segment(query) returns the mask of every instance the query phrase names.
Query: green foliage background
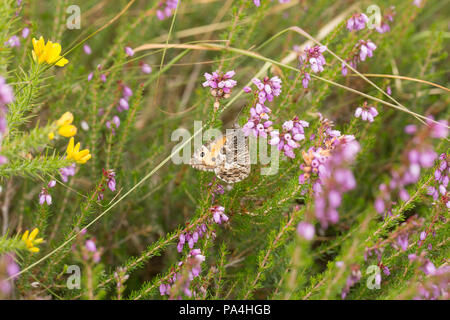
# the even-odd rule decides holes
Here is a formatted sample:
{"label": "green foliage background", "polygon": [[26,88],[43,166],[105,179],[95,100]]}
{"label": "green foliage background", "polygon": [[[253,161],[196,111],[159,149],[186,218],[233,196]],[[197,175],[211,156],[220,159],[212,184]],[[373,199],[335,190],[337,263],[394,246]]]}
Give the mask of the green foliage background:
{"label": "green foliage background", "polygon": [[[210,217],[211,201],[208,184],[213,181],[213,174],[199,172],[185,165],[176,165],[167,160],[177,142],[171,142],[171,133],[178,128],[187,128],[192,134],[194,120],[202,120],[207,127],[230,128],[235,121],[243,125],[248,117],[251,100],[247,95],[237,95],[245,84],[263,69],[263,75],[278,75],[283,81],[282,95],[269,105],[273,111],[272,118],[277,126],[296,115],[310,122],[307,137],[315,132],[319,124],[317,112],[334,121],[336,130],[356,136],[362,148],[353,169],[359,187],[346,195],[340,210],[340,221],[310,242],[299,240],[295,227],[314,206],[309,194],[302,195],[298,180],[301,157],[299,149],[295,160],[282,157],[278,175],[262,177],[259,164],[253,167],[250,177],[217,198],[217,203],[225,207],[231,221],[224,226],[217,226],[197,244],[206,257],[201,274],[192,284],[201,299],[339,299],[352,265],[358,265],[362,273],[362,280],[352,288],[347,299],[409,299],[415,297],[418,284],[428,280],[415,264],[408,261],[408,254],[428,251],[428,257],[437,267],[448,263],[448,213],[444,207],[433,206],[425,191],[434,171],[422,172],[421,182],[408,188],[412,198],[406,203],[399,201],[394,207],[394,217],[384,220],[374,211],[373,204],[379,184],[388,180],[390,169],[401,165],[401,156],[411,138],[403,130],[407,124],[420,122],[409,114],[370,100],[380,113],[373,124],[354,119],[353,112],[367,99],[317,79],[312,80],[308,90],[303,89],[295,71],[276,64],[264,67],[268,59],[280,62],[291,53],[293,45],[304,43],[307,39],[292,31],[280,32],[297,25],[315,37],[334,19],[342,15],[337,27],[328,30],[321,42],[341,57],[346,57],[358,39],[370,39],[378,45],[373,57],[358,65],[358,71],[367,74],[401,75],[448,86],[448,1],[428,0],[419,10],[410,0],[374,1],[293,0],[287,5],[266,1],[257,9],[251,0],[215,1],[182,0],[175,17],[160,22],[154,14],[159,1],[136,0],[112,25],[106,25],[130,2],[122,0],[108,1],[24,0],[23,8],[16,17],[16,1],[0,0],[0,45],[29,25],[32,35],[18,48],[0,48],[0,73],[14,89],[16,101],[8,107],[8,135],[3,139],[1,152],[10,162],[0,168],[4,235],[0,242],[0,253],[16,251],[23,272],[15,282],[13,298],[92,299],[160,299],[159,286],[187,253],[179,254],[176,249],[177,238],[187,225],[196,226]],[[39,190],[52,178],[59,178],[58,169],[69,165],[63,156],[68,140],[48,141],[47,134],[54,129],[52,123],[67,111],[73,112],[78,130],[76,139],[94,155],[87,164],[79,166],[75,176],[51,190],[53,205],[39,206],[38,199]],[[392,271],[390,276],[384,276],[379,290],[368,290],[366,268],[378,262],[374,257],[364,260],[364,249],[390,238],[407,218],[416,215],[421,218],[422,229],[430,225],[437,213],[441,217],[434,225],[436,235],[419,248],[417,242],[420,232],[413,233],[406,253],[386,246],[382,261]],[[391,87],[393,96],[415,113],[449,119],[449,91],[412,81],[381,77],[370,79],[382,88]],[[383,11],[395,4],[396,14],[389,33],[382,34],[369,30],[349,33],[344,22],[352,13],[365,11],[370,4],[377,4]],[[50,68],[37,76],[31,53],[31,38],[41,36],[61,44],[70,62],[65,68]],[[218,70],[235,70],[237,83],[230,100],[223,100],[217,113],[213,107],[214,99],[202,85],[204,72]],[[385,101],[381,93],[357,76],[342,77],[339,62],[326,52],[327,66],[320,76]],[[125,56],[124,47],[158,43],[191,44],[219,40],[220,50],[159,49],[140,51],[132,58]],[[134,90],[129,111],[120,114],[121,125],[113,136],[105,125],[109,117],[97,115],[101,108],[112,117],[121,94],[120,81]],[[71,249],[73,243],[83,246],[76,234],[88,224],[87,237],[93,237],[102,251],[101,264],[88,263]],[[15,235],[36,226],[46,241],[37,255],[22,251]],[[104,182],[101,169],[114,169],[119,192],[105,191],[104,201],[96,201],[97,186]],[[82,265],[81,290],[67,290],[67,265]],[[81,30],[70,30],[66,28],[67,7],[74,4],[81,7]],[[129,276],[124,288],[117,290],[115,272],[121,266]],[[93,55],[83,53],[81,40],[104,27],[85,42],[92,48]],[[448,152],[448,140],[436,141],[436,153]],[[152,66],[153,72],[146,76],[139,69],[140,60]],[[100,82],[99,73],[107,74],[107,83]],[[232,48],[247,50],[253,54],[241,54]],[[87,131],[81,129],[82,120],[90,126]],[[95,73],[93,81],[87,81],[89,72]],[[336,267],[336,261],[343,261],[343,268]],[[301,149],[308,150],[308,140]]]}

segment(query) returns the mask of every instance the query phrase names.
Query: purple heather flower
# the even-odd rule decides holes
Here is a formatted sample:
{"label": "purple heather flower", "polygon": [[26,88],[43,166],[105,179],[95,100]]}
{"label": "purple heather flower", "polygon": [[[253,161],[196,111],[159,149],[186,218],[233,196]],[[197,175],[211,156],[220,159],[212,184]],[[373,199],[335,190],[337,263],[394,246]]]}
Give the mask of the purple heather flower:
{"label": "purple heather flower", "polygon": [[47,184],[48,188],[52,188],[55,187],[56,183],[56,181],[55,180],[51,180],[48,184],[48,186]]}
{"label": "purple heather flower", "polygon": [[346,284],[342,291],[341,296],[344,300],[350,291],[350,288],[356,284],[361,279],[362,275],[360,270],[358,266],[353,266],[351,270],[351,274],[347,277]]}
{"label": "purple heather flower", "polygon": [[431,275],[435,273],[436,272],[436,268],[432,262],[428,260],[426,260],[426,261],[422,267],[421,268],[422,271],[427,275]]}
{"label": "purple heather flower", "polygon": [[295,153],[292,151],[300,146],[299,142],[305,139],[304,128],[309,126],[309,123],[307,121],[301,120],[297,116],[292,120],[287,121],[282,125],[283,130],[281,134],[276,130],[270,132],[271,138],[268,144],[274,145],[278,145],[278,150],[282,150],[287,157],[291,158],[295,158]]}
{"label": "purple heather flower", "polygon": [[109,189],[113,192],[117,191],[116,190],[116,186],[115,173],[113,170],[104,170],[104,174],[107,180],[107,185]]}
{"label": "purple heather flower", "polygon": [[85,246],[88,251],[92,252],[96,252],[97,250],[95,242],[91,239],[90,239],[86,241]]}
{"label": "purple heather flower", "polygon": [[273,121],[269,121],[269,114],[272,112],[269,108],[257,102],[256,105],[250,109],[250,117],[247,123],[243,127],[243,131],[246,137],[252,134],[256,137],[260,136],[265,138],[267,137],[267,133]]}
{"label": "purple heather flower", "polygon": [[85,54],[90,55],[92,54],[92,51],[89,45],[85,44],[83,47],[83,49],[85,53]]}
{"label": "purple heather flower", "polygon": [[63,182],[66,183],[68,182],[68,177],[70,176],[74,176],[75,174],[76,165],[74,164],[70,165],[72,166],[65,167],[60,169],[59,171]]}
{"label": "purple heather flower", "polygon": [[127,86],[123,86],[123,96],[127,101],[133,94],[133,93],[132,89]]}
{"label": "purple heather flower", "polygon": [[218,224],[221,224],[228,221],[230,219],[224,214],[225,208],[221,206],[213,206],[210,210],[213,216],[213,220]]}
{"label": "purple heather flower", "polygon": [[39,204],[42,205],[45,203],[47,203],[47,205],[51,205],[52,203],[52,198],[50,194],[48,192],[46,188],[42,188],[40,193],[39,196]]}
{"label": "purple heather flower", "polygon": [[12,48],[16,47],[20,47],[20,40],[18,36],[14,35],[7,40],[4,45],[7,47],[11,47]]}
{"label": "purple heather flower", "polygon": [[378,112],[374,107],[368,106],[367,102],[364,102],[363,106],[362,107],[358,107],[355,112],[355,117],[357,118],[362,117],[360,118],[364,121],[373,122],[375,117],[378,115]]}
{"label": "purple heather flower", "polygon": [[30,33],[30,29],[26,27],[23,29],[22,30],[22,34],[21,32],[22,38],[26,39],[29,35]]}
{"label": "purple heather flower", "polygon": [[400,246],[403,251],[406,251],[408,247],[408,234],[400,234],[396,239],[397,244]]}
{"label": "purple heather flower", "polygon": [[373,55],[373,51],[377,48],[375,44],[371,41],[370,40],[364,41],[365,40],[360,40],[358,44],[359,48],[359,57],[361,61],[365,61],[367,57],[371,58]]}
{"label": "purple heather flower", "polygon": [[205,87],[209,87],[212,95],[217,98],[228,98],[232,90],[232,88],[236,86],[237,82],[231,78],[235,76],[235,71],[232,70],[227,72],[224,74],[218,70],[210,74],[205,72],[204,76],[206,80],[202,85]]}
{"label": "purple heather flower", "polygon": [[109,129],[110,129],[113,135],[115,135],[115,129],[119,128],[120,124],[120,119],[116,114],[112,119],[111,121],[106,121],[105,126]]}
{"label": "purple heather flower", "polygon": [[176,8],[178,3],[178,0],[161,0],[159,4],[156,13],[157,17],[159,20],[163,20],[172,16],[173,12]]}
{"label": "purple heather flower", "polygon": [[299,46],[295,45],[293,49],[297,54],[299,61],[299,67],[303,73],[302,84],[305,89],[308,88],[309,82],[311,81],[311,77],[309,72],[319,73],[323,71],[326,63],[323,53],[327,50],[327,46],[319,46],[307,47],[302,51]]}
{"label": "purple heather flower", "polygon": [[448,121],[446,120],[440,120],[437,122],[427,121],[427,123],[431,130],[431,137],[436,138],[446,138],[448,134]]}
{"label": "purple heather flower", "polygon": [[421,7],[422,3],[423,0],[414,0],[413,3],[413,5],[417,6],[419,9]]}
{"label": "purple heather flower", "polygon": [[309,73],[305,73],[303,78],[302,80],[302,84],[305,89],[309,88],[308,87],[309,81],[310,83],[311,78]]}
{"label": "purple heather flower", "polygon": [[126,55],[130,57],[134,56],[134,52],[132,48],[128,46],[124,48]]}
{"label": "purple heather flower", "polygon": [[152,69],[150,65],[144,63],[144,64],[141,65],[141,71],[145,74],[150,74],[152,71]]}
{"label": "purple heather flower", "polygon": [[7,84],[4,78],[0,76],[0,108],[2,108],[8,104],[12,103],[14,100],[14,96],[12,88]]}
{"label": "purple heather flower", "polygon": [[369,20],[367,16],[363,13],[356,13],[358,14],[354,14],[347,22],[346,26],[349,31],[356,31],[361,30],[365,28],[367,23]]}
{"label": "purple heather flower", "polygon": [[311,240],[314,238],[315,230],[313,225],[309,223],[305,222],[300,222],[297,228],[297,230],[298,234],[306,240]]}
{"label": "purple heather flower", "polygon": [[271,78],[266,77],[262,80],[255,78],[252,79],[252,82],[256,85],[257,89],[256,93],[258,94],[259,103],[263,105],[267,101],[271,102],[275,96],[279,96],[281,93],[281,78],[275,76]]}
{"label": "purple heather flower", "polygon": [[261,1],[259,0],[253,0],[253,1],[255,5],[255,6],[259,7],[261,5]]}
{"label": "purple heather flower", "polygon": [[[346,167],[353,162],[360,149],[359,143],[355,140],[345,141],[341,140],[323,165],[323,169],[317,170],[319,176],[320,186],[314,194],[315,206],[315,213],[318,220],[320,221],[322,228],[326,229],[329,224],[335,224],[339,219],[339,214],[337,210],[341,203],[343,194],[355,188],[356,182],[352,172]],[[318,162],[317,167],[320,166]],[[313,167],[315,166],[311,163]]]}
{"label": "purple heather flower", "polygon": [[119,100],[119,104],[117,108],[118,111],[121,112],[125,110],[128,110],[129,109],[129,105],[128,101],[124,98],[122,98]]}

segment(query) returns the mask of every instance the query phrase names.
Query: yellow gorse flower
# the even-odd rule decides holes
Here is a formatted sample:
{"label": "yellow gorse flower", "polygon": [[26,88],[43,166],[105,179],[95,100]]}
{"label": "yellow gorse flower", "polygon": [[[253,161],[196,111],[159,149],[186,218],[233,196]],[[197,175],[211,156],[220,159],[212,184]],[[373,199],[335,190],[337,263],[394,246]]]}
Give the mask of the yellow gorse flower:
{"label": "yellow gorse flower", "polygon": [[[59,127],[58,130],[58,134],[65,137],[71,137],[75,136],[77,132],[77,128],[73,125],[72,124],[74,117],[72,113],[70,112],[65,112],[56,122],[57,126]],[[50,140],[53,140],[55,135],[52,131],[48,136]]]}
{"label": "yellow gorse flower", "polygon": [[24,233],[22,237],[22,240],[25,244],[28,250],[33,253],[39,252],[40,249],[36,246],[44,242],[44,239],[42,238],[35,239],[40,229],[36,228],[30,233],[27,229]]}
{"label": "yellow gorse flower", "polygon": [[43,37],[41,36],[39,40],[37,40],[34,38],[32,39],[33,45],[33,52],[32,50],[33,59],[39,64],[45,63],[50,64],[56,63],[54,65],[61,67],[65,65],[70,61],[60,56],[61,50],[61,45],[57,43],[53,43],[52,41],[48,40],[46,45]]}
{"label": "yellow gorse flower", "polygon": [[80,147],[80,142],[75,145],[74,144],[74,138],[72,137],[69,142],[68,146],[67,147],[67,159],[69,160],[73,160],[80,164],[84,164],[85,163],[92,157],[88,149],[86,149],[79,151]]}

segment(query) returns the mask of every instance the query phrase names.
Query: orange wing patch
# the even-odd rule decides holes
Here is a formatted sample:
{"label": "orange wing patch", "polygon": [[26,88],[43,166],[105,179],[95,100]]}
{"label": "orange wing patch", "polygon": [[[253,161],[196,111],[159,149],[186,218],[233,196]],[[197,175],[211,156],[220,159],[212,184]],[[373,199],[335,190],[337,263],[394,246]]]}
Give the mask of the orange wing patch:
{"label": "orange wing patch", "polygon": [[224,137],[220,138],[215,141],[210,145],[211,149],[210,152],[203,157],[203,164],[207,166],[214,166],[216,165],[217,157],[220,151],[225,144],[226,142],[226,136],[222,136]]}

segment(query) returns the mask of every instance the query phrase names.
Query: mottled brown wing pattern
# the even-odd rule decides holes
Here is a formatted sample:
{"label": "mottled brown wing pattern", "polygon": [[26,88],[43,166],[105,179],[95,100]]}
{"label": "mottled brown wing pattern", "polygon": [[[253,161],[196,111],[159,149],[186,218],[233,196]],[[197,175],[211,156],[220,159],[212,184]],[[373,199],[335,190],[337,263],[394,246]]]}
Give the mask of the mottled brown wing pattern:
{"label": "mottled brown wing pattern", "polygon": [[242,129],[235,129],[232,133],[228,134],[225,146],[221,151],[225,153],[225,161],[218,165],[215,171],[218,178],[228,183],[236,183],[248,177],[251,167],[248,146],[248,139],[244,135]]}
{"label": "mottled brown wing pattern", "polygon": [[248,140],[244,135],[242,129],[233,129],[230,133],[204,145],[195,152],[190,162],[191,166],[197,169],[205,171],[214,171],[218,178],[228,183],[235,183],[244,179],[249,175],[251,167],[248,146]]}

